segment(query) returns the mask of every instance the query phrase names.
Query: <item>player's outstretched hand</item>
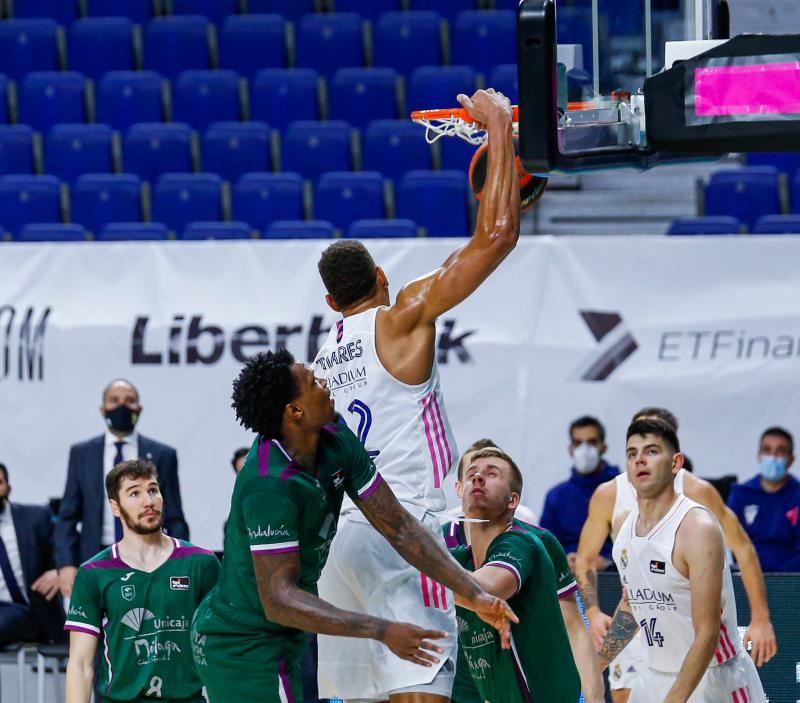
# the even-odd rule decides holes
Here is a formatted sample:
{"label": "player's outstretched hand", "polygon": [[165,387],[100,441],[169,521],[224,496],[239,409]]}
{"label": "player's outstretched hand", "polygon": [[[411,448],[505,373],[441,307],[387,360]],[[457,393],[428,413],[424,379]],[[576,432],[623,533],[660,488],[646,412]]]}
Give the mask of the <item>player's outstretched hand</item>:
{"label": "player's outstretched hand", "polygon": [[388,624],[381,641],[389,647],[392,652],[401,658],[429,668],[440,661],[432,652],[443,653],[443,648],[430,641],[447,637],[447,633],[441,631],[427,630],[411,624],[393,622]]}
{"label": "player's outstretched hand", "polygon": [[777,652],[777,644],[774,630],[770,621],[766,620],[765,622],[752,622],[745,633],[743,640],[745,642],[752,641],[752,647],[750,654],[756,666],[760,667],[774,657]]}
{"label": "player's outstretched hand", "polygon": [[510,627],[511,623],[520,623],[518,618],[505,600],[484,592],[481,596],[467,606],[477,614],[482,620],[496,629],[501,634],[501,645],[503,649],[510,649]]}
{"label": "player's outstretched hand", "polygon": [[512,119],[512,111],[509,99],[502,94],[490,88],[485,90],[478,90],[470,98],[464,94],[457,95],[457,100],[461,105],[478,124],[482,130],[499,123],[506,125],[510,124]]}

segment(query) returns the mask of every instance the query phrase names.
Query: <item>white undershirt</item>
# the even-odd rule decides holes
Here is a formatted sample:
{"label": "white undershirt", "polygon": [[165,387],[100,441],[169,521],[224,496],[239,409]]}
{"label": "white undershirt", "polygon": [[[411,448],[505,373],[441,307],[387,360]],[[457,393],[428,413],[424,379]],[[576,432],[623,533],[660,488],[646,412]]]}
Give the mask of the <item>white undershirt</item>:
{"label": "white undershirt", "polygon": [[[123,441],[122,453],[124,462],[138,458],[138,435],[135,431],[123,438],[119,438],[107,429],[105,433],[104,456],[104,480],[107,475],[115,466],[115,458],[117,453],[116,442]],[[101,545],[110,545],[116,542],[114,524],[114,518],[106,499],[104,503],[103,516],[103,524]]]}
{"label": "white undershirt", "polygon": [[[0,515],[0,536],[4,542],[13,573],[18,585],[27,601],[27,596],[25,592],[25,584],[16,532],[9,502],[5,509]],[[11,595],[5,580],[0,571],[0,602],[13,602]]]}

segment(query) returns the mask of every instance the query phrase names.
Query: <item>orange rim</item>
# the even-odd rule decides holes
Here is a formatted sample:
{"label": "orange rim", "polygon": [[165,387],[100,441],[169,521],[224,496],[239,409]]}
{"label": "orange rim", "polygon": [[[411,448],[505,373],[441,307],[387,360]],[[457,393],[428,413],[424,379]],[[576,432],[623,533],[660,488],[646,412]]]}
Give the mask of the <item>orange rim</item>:
{"label": "orange rim", "polygon": [[[415,121],[424,120],[429,120],[446,119],[450,117],[458,117],[467,123],[474,123],[475,121],[464,108],[449,108],[447,109],[441,109],[414,111],[411,113],[410,118]],[[512,120],[518,123],[518,106],[512,106]]]}

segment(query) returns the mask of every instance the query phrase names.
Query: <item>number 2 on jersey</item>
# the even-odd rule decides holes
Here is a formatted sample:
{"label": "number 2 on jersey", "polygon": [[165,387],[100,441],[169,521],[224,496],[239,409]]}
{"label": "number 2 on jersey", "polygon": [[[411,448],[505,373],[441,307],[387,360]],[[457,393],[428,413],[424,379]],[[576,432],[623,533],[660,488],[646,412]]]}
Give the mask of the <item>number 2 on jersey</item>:
{"label": "number 2 on jersey", "polygon": [[648,622],[647,618],[640,621],[640,625],[646,637],[648,645],[652,647],[655,643],[659,647],[663,647],[664,637],[660,632],[656,630],[656,622],[657,618],[653,617]]}
{"label": "number 2 on jersey", "polygon": [[[360,442],[366,447],[367,438],[372,424],[372,413],[370,408],[361,400],[355,399],[348,405],[348,411],[359,418],[356,434]],[[368,450],[367,453],[373,459],[379,455],[379,450]]]}

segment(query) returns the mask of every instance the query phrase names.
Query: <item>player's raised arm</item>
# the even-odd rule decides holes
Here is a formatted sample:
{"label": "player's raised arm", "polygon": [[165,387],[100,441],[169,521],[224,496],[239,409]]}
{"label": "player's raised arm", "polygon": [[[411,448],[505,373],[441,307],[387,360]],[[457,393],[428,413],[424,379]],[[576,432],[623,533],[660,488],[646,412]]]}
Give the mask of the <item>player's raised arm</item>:
{"label": "player's raised arm", "polygon": [[432,323],[438,316],[460,303],[476,290],[480,285],[514,248],[519,236],[520,206],[519,179],[516,169],[512,137],[512,113],[509,100],[504,96],[491,90],[478,90],[471,98],[459,94],[458,101],[486,130],[488,135],[488,168],[474,233],[469,241],[450,256],[440,268],[406,285],[399,293],[395,304],[390,311],[394,324],[409,331],[420,325]]}
{"label": "player's raised arm", "polygon": [[408,512],[397,500],[391,490],[384,482],[380,482],[373,493],[358,502],[358,506],[370,522],[392,545],[407,562],[433,579],[455,592],[458,604],[473,611],[486,622],[496,628],[502,635],[503,648],[510,648],[510,621],[518,622],[517,618],[504,600],[490,594],[450,556],[443,543]]}
{"label": "player's raised arm", "polygon": [[66,703],[90,703],[94,678],[94,665],[97,643],[97,636],[74,630],[70,632],[69,653],[66,675]]}

